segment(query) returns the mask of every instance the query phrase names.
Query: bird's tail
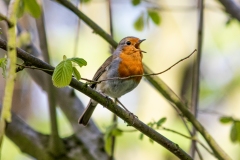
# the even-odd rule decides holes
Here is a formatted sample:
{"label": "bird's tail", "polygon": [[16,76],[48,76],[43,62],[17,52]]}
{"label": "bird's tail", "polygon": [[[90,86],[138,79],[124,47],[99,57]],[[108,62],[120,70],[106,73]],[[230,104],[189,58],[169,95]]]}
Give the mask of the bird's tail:
{"label": "bird's tail", "polygon": [[78,123],[84,125],[85,127],[88,123],[93,113],[93,112],[95,109],[97,105],[97,103],[95,101],[91,100],[90,101],[88,105],[83,113],[80,117],[78,121]]}

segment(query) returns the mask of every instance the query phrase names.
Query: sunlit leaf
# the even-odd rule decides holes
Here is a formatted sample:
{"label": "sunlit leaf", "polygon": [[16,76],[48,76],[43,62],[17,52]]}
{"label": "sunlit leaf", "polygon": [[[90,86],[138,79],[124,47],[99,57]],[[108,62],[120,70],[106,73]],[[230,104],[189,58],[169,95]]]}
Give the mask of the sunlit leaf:
{"label": "sunlit leaf", "polygon": [[134,23],[134,28],[139,31],[142,31],[144,28],[144,16],[145,15],[141,14]]}
{"label": "sunlit leaf", "polygon": [[161,19],[158,13],[159,12],[148,10],[148,15],[153,22],[157,25],[159,25],[161,21]]}
{"label": "sunlit leaf", "polygon": [[18,6],[17,14],[16,14],[18,18],[22,17],[25,10],[25,5],[24,0],[21,0],[19,3],[19,8]]}
{"label": "sunlit leaf", "polygon": [[79,72],[76,68],[77,67],[73,67],[73,74],[76,79],[79,80],[81,79],[81,76]]}
{"label": "sunlit leaf", "polygon": [[79,65],[80,67],[88,65],[87,64],[87,63],[84,59],[75,57],[70,59],[68,59],[75,63]]}
{"label": "sunlit leaf", "polygon": [[115,136],[121,136],[123,132],[121,132],[123,131],[118,128],[116,128],[112,130],[112,135]]}
{"label": "sunlit leaf", "polygon": [[141,2],[141,0],[133,0],[131,1],[134,6],[139,5]]}
{"label": "sunlit leaf", "polygon": [[106,152],[110,155],[111,153],[112,139],[112,137],[110,136],[105,138],[105,143],[104,147]]}
{"label": "sunlit leaf", "polygon": [[39,4],[38,4],[36,0],[24,0],[24,6],[26,11],[30,13],[30,15],[36,18],[40,17],[41,13],[41,8]]}
{"label": "sunlit leaf", "polygon": [[229,123],[233,121],[233,118],[231,117],[220,117],[220,122],[224,124]]}
{"label": "sunlit leaf", "polygon": [[72,62],[69,60],[65,60],[61,62],[56,66],[56,67],[53,74],[52,79],[54,86],[59,87],[59,88],[64,87],[69,85],[71,81],[73,71]]}

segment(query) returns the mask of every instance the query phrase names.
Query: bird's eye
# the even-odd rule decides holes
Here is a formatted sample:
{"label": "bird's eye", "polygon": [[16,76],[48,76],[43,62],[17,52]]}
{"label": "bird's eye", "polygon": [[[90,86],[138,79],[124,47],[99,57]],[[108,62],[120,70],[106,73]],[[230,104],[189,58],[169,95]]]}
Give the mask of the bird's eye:
{"label": "bird's eye", "polygon": [[127,45],[131,45],[131,42],[129,41],[126,42]]}

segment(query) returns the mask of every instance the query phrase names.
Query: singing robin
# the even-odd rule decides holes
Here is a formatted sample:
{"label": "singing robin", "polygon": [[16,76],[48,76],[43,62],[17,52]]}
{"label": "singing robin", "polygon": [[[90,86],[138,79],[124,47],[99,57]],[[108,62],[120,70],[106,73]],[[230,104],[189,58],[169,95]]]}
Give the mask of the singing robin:
{"label": "singing robin", "polygon": [[[145,52],[140,49],[140,45],[145,39],[141,40],[135,37],[124,37],[119,43],[116,49],[113,53],[100,67],[95,74],[93,78],[94,81],[97,81],[119,77],[121,78],[136,75],[143,75],[143,70],[142,59],[143,57],[142,52]],[[109,96],[116,99],[129,92],[133,90],[139,83],[142,77],[143,76],[136,76],[138,77],[133,77],[129,79],[117,79],[104,81],[100,83],[96,84],[92,84],[90,87],[105,95]],[[83,113],[79,119],[78,123],[86,126],[94,110],[98,103],[91,99],[88,105]]]}

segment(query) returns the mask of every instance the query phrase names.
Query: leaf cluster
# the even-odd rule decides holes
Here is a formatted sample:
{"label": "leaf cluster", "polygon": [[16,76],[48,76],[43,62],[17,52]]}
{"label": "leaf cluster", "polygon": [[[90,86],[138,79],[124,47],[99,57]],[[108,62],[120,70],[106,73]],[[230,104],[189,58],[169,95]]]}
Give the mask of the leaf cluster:
{"label": "leaf cluster", "polygon": [[74,65],[75,64],[76,64],[80,67],[88,65],[87,64],[87,63],[84,59],[76,57],[71,58],[67,58],[64,54],[63,59],[56,67],[53,73],[52,79],[54,86],[58,87],[59,88],[68,86],[70,83],[72,78],[72,74],[78,80],[82,79],[80,73]]}

